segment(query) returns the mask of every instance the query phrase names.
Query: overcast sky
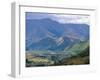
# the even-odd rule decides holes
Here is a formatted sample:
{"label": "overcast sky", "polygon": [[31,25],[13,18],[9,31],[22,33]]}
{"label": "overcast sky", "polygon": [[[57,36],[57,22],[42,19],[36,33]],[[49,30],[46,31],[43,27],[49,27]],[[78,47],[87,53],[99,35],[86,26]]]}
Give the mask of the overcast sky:
{"label": "overcast sky", "polygon": [[57,22],[65,24],[66,23],[73,23],[84,24],[88,24],[89,26],[89,16],[81,15],[69,15],[65,14],[67,15],[61,14],[56,14],[42,13],[38,13],[30,12],[26,12],[26,19],[42,19],[47,18],[57,21]]}

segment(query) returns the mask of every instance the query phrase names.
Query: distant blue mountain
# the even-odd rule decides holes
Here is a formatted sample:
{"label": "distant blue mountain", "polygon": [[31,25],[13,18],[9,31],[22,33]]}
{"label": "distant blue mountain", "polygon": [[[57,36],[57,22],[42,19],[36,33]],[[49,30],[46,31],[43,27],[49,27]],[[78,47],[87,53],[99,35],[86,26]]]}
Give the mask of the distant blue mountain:
{"label": "distant blue mountain", "polygon": [[38,19],[34,20],[26,20],[26,50],[46,50],[44,49],[53,50],[62,50],[67,46],[79,41],[81,41],[88,40],[89,38],[89,25],[85,24],[70,24],[72,23],[63,24],[50,19]]}

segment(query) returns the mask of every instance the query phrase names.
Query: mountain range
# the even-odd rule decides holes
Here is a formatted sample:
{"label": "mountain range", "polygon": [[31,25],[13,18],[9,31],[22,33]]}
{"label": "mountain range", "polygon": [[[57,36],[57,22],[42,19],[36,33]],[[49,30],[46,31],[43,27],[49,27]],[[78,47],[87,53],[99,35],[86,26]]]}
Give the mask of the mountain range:
{"label": "mountain range", "polygon": [[26,50],[51,50],[55,51],[64,50],[67,46],[72,45],[75,43],[82,41],[88,40],[89,38],[89,25],[85,24],[77,24],[69,23],[63,24],[53,20],[47,18],[45,19],[35,19],[27,20],[26,18]]}

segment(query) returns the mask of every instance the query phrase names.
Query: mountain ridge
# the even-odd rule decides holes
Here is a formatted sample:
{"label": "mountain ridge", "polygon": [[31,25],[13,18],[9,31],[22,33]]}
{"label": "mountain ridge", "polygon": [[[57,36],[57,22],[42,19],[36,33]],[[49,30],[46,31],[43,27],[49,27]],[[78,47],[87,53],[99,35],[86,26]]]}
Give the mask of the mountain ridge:
{"label": "mountain ridge", "polygon": [[[43,41],[44,44],[43,45],[47,43],[49,43],[51,42],[52,45],[52,43],[55,45],[57,42],[53,41],[55,42],[52,41],[55,40],[59,42],[57,43],[60,44],[61,41],[60,39],[60,42],[58,40],[61,38],[62,38],[62,41],[64,37],[67,37],[67,41],[68,39],[69,41],[66,45],[68,45],[70,41],[70,45],[71,43],[75,42],[83,40],[81,41],[83,41],[88,39],[89,37],[89,25],[85,24],[67,24],[69,23],[65,24],[62,24],[50,19],[39,19],[41,20],[37,19],[39,20],[26,20],[26,47],[27,49],[25,50],[29,50],[29,49],[31,45],[41,43],[41,45]],[[46,39],[50,38],[50,42],[48,39],[47,41],[44,39],[48,38]],[[64,41],[61,43],[61,45],[62,45]],[[48,45],[49,46],[50,44]]]}

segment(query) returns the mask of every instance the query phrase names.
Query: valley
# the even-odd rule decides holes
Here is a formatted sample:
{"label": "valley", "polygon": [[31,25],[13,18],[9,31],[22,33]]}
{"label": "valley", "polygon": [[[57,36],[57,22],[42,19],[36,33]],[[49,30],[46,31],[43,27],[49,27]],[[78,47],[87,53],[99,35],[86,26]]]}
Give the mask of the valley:
{"label": "valley", "polygon": [[64,49],[65,50],[60,51],[56,51],[44,50],[39,50],[27,51],[26,54],[26,67],[39,66],[49,66],[64,65],[76,65],[85,64],[89,64],[89,42],[87,41],[83,42],[81,42],[77,44],[75,44],[69,47]]}

